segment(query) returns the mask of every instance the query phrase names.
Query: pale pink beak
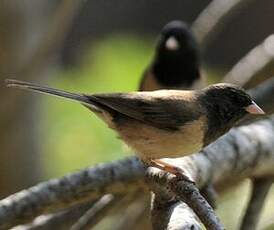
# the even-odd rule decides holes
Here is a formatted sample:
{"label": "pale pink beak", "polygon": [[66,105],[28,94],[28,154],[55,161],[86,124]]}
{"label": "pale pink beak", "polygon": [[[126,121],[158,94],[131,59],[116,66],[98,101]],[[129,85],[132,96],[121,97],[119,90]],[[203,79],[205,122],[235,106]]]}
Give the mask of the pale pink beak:
{"label": "pale pink beak", "polygon": [[252,104],[246,107],[245,108],[246,111],[251,114],[265,114],[265,113],[253,100]]}

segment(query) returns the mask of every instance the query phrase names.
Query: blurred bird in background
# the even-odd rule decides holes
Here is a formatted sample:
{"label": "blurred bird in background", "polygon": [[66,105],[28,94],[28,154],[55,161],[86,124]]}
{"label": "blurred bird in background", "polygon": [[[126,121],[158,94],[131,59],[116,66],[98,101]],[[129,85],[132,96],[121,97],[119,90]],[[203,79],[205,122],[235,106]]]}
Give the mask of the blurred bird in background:
{"label": "blurred bird in background", "polygon": [[206,85],[205,80],[201,73],[200,66],[200,57],[198,45],[190,29],[184,22],[178,21],[171,21],[162,29],[156,48],[154,58],[149,67],[145,70],[139,88],[142,91],[149,91],[161,89],[195,89],[202,88]]}

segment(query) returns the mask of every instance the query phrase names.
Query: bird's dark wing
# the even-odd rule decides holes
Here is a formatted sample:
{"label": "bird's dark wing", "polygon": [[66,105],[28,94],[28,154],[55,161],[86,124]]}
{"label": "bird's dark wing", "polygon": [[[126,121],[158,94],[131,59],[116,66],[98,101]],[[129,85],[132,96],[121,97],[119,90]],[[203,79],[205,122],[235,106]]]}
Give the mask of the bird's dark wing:
{"label": "bird's dark wing", "polygon": [[106,94],[102,94],[94,95],[90,96],[90,99],[98,104],[109,108],[121,114],[129,117],[149,124],[156,127],[164,129],[177,129],[185,123],[190,122],[199,118],[201,114],[194,103],[187,100],[177,99],[171,98],[166,96],[162,97],[158,95],[157,97],[151,96],[153,93],[149,94],[148,92],[139,93],[128,93]]}

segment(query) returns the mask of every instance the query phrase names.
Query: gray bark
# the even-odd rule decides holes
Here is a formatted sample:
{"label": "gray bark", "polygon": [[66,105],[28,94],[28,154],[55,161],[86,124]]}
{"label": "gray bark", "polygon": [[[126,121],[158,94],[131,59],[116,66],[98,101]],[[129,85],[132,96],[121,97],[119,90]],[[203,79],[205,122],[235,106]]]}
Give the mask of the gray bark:
{"label": "gray bark", "polygon": [[[0,227],[9,227],[27,222],[38,215],[62,208],[66,208],[89,199],[94,199],[108,193],[119,194],[128,193],[140,186],[145,186],[144,180],[144,167],[135,156],[127,159],[107,164],[102,164],[67,176],[59,179],[55,179],[38,185],[8,197],[0,202]],[[191,156],[169,161],[184,169],[185,172],[195,181],[198,188],[202,187],[209,182],[212,181],[215,186],[224,189],[246,177],[252,177],[256,178],[274,175],[274,115],[268,119],[245,126],[232,129],[228,134],[222,137],[199,153],[195,154]]]}

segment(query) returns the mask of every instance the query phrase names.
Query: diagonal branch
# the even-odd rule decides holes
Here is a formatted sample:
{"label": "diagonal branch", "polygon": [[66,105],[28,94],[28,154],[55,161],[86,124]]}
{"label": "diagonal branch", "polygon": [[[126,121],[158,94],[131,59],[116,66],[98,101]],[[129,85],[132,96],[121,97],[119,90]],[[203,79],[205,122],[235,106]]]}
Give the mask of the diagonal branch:
{"label": "diagonal branch", "polygon": [[257,229],[257,227],[261,213],[265,200],[273,182],[273,178],[261,178],[257,179],[255,178],[252,182],[252,193],[247,207],[246,212],[241,225],[240,229],[243,230],[253,230]]}
{"label": "diagonal branch", "polygon": [[112,206],[118,204],[121,199],[121,197],[115,197],[111,194],[107,194],[103,196],[85,213],[84,214],[70,229],[71,230],[80,230],[89,229],[93,226],[97,224],[108,211]]}
{"label": "diagonal branch", "polygon": [[233,14],[239,8],[252,2],[252,0],[228,0],[224,1],[216,0],[212,0],[209,4],[199,15],[192,25],[192,29],[198,41],[203,49],[205,49],[210,39],[218,33]]}
{"label": "diagonal branch", "polygon": [[[168,215],[162,214],[166,213],[165,209],[170,209],[173,205],[178,203],[178,200],[183,202],[189,206],[194,212],[207,229],[217,229],[219,230],[224,228],[215,214],[212,207],[208,203],[205,199],[200,193],[197,187],[191,182],[185,180],[179,177],[160,172],[154,169],[150,169],[148,173],[150,183],[157,183],[156,190],[154,187],[155,197],[153,207],[153,225],[154,229],[166,229],[171,219]],[[191,228],[191,226],[195,226],[196,229],[201,227],[199,222],[196,222],[196,217],[191,211],[187,216],[181,217],[183,220],[176,223],[176,229],[182,229]],[[163,192],[164,187],[168,191]],[[165,218],[161,218],[159,215],[163,216],[165,215]],[[164,210],[158,210],[164,207]],[[171,190],[171,193],[167,192]],[[189,219],[186,221],[187,217]]]}
{"label": "diagonal branch", "polygon": [[[38,216],[32,223],[25,225],[20,225],[18,229],[19,230],[46,230],[50,229],[67,230],[69,226],[70,226],[78,219],[93,205],[95,201],[90,201],[88,202],[83,204],[77,205],[67,209],[66,210],[51,214]],[[17,230],[17,227],[14,229]]]}
{"label": "diagonal branch", "polygon": [[87,230],[92,228],[106,216],[106,215],[113,214],[122,208],[129,205],[134,199],[138,197],[138,193],[141,194],[140,191],[135,191],[132,193],[130,193],[123,197],[121,196],[116,196],[116,197],[111,194],[104,195],[101,199],[85,213],[70,229],[71,230]]}
{"label": "diagonal branch", "polygon": [[263,42],[254,48],[248,53],[234,66],[232,68],[225,76],[223,80],[225,82],[232,83],[243,86],[245,88],[249,88],[261,82],[269,77],[273,77],[274,67],[274,33],[266,38]]}
{"label": "diagonal branch", "polygon": [[116,194],[123,194],[136,189],[136,186],[144,183],[142,179],[144,175],[144,170],[143,166],[136,157],[133,157],[107,164],[103,164],[83,170],[73,174],[68,175],[60,179],[54,179],[44,183],[39,184],[27,190],[24,190],[5,199],[0,202],[0,228],[5,227],[7,228],[13,225],[23,224],[28,222],[38,215],[48,213],[70,207],[73,205],[93,199],[96,199],[103,194],[111,193]]}
{"label": "diagonal branch", "polygon": [[[110,193],[117,194],[123,194],[144,185],[144,167],[136,157],[132,157],[127,159],[97,166],[67,176],[60,179],[51,180],[18,193],[0,201],[0,227],[9,227],[29,221],[36,216],[54,210],[71,206],[73,204],[79,203],[89,199],[94,199],[104,194]],[[242,179],[250,176],[257,177],[263,177],[266,175],[274,175],[274,115],[266,120],[260,121],[250,125],[236,128],[206,148],[201,152],[192,156],[168,160],[172,163],[183,168],[186,173],[194,180],[199,189],[211,181],[220,188],[225,189],[230,185],[238,182]]]}

